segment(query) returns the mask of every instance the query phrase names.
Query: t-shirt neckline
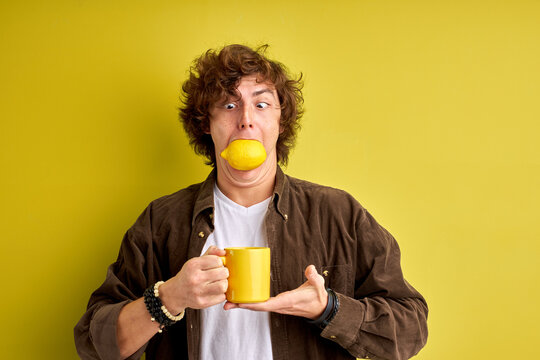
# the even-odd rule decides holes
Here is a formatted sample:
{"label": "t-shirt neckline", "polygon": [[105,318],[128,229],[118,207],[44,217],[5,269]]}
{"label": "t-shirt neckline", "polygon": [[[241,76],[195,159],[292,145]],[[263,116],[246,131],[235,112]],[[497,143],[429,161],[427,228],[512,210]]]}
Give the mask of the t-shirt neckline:
{"label": "t-shirt neckline", "polygon": [[219,188],[216,183],[214,186],[214,196],[218,199],[224,204],[233,210],[239,213],[252,215],[259,214],[265,212],[272,197],[270,197],[256,204],[246,207],[235,202],[227,197]]}

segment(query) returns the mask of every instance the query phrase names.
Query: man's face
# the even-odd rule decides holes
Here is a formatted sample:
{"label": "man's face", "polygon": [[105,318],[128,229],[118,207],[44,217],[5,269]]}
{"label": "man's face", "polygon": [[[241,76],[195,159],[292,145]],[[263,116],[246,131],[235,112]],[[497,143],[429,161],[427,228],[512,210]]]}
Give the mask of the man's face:
{"label": "man's face", "polygon": [[[230,98],[223,102],[215,104],[210,110],[210,132],[216,149],[216,162],[218,173],[227,176],[230,180],[246,184],[258,179],[271,169],[275,170],[277,162],[276,145],[280,130],[280,123],[281,109],[277,92],[272,84],[267,82],[257,82],[257,77],[253,75],[242,78],[238,86],[239,99]],[[267,160],[259,167],[249,171],[242,171],[232,168],[225,159],[221,158],[220,153],[233,141],[239,139],[255,139],[262,143],[267,153]]]}

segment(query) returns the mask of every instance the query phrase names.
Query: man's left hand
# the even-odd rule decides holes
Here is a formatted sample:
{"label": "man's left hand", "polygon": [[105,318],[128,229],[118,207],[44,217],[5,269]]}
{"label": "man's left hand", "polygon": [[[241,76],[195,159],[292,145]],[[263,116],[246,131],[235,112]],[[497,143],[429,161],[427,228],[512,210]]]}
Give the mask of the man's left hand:
{"label": "man's left hand", "polygon": [[228,310],[238,308],[247,309],[257,311],[264,311],[304,317],[312,320],[318,318],[326,308],[328,300],[328,294],[324,285],[324,279],[317,271],[314,265],[310,265],[305,269],[306,282],[296,289],[284,292],[262,303],[242,304],[237,304],[226,302],[223,309]]}

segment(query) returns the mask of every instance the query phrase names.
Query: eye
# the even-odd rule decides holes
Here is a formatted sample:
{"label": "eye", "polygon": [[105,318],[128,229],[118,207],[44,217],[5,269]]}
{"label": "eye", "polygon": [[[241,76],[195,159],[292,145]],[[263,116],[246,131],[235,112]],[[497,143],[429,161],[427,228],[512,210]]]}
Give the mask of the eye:
{"label": "eye", "polygon": [[258,108],[263,109],[268,107],[269,105],[270,104],[263,102],[259,102],[261,103],[257,103],[256,106]]}
{"label": "eye", "polygon": [[230,110],[234,109],[235,107],[236,109],[236,104],[232,103],[227,104],[225,105],[225,109]]}

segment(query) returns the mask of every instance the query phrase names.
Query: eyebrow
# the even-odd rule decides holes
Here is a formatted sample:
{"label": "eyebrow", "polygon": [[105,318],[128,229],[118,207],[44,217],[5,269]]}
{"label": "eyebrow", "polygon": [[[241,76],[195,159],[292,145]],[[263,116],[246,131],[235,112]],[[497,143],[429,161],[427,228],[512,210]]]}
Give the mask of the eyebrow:
{"label": "eyebrow", "polygon": [[268,88],[264,88],[264,89],[259,90],[252,93],[252,96],[257,96],[267,92],[271,94],[272,96],[274,95],[273,91]]}
{"label": "eyebrow", "polygon": [[[269,88],[264,88],[260,90],[258,90],[252,93],[252,96],[255,97],[265,93],[267,93],[271,94],[274,99],[276,98],[273,91]],[[228,97],[223,100],[222,105],[225,105],[229,100],[230,102],[230,97]],[[241,99],[241,98],[242,97],[238,98]]]}

